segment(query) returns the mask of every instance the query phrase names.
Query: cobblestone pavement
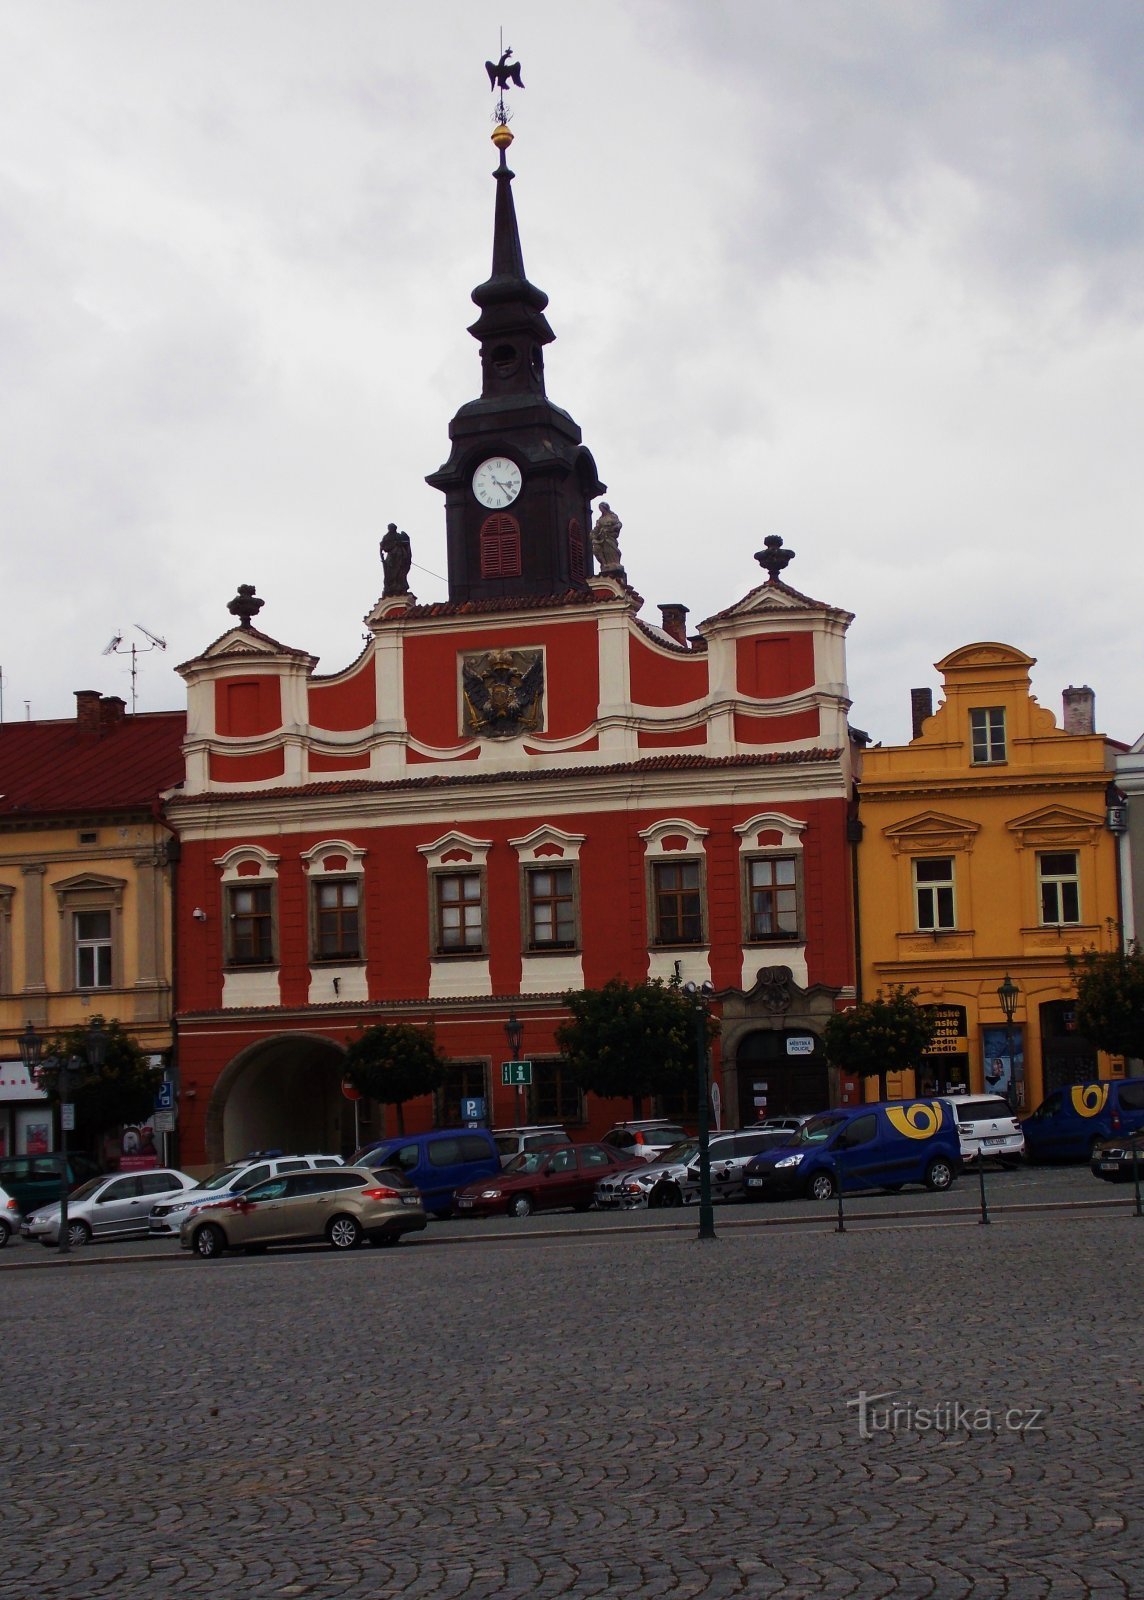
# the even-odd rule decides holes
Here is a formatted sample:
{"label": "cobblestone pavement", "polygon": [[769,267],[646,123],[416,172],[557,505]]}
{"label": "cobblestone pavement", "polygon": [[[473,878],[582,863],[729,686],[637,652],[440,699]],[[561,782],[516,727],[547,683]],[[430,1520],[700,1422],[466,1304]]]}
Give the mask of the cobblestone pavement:
{"label": "cobblestone pavement", "polygon": [[0,1458],[5,1551],[0,1558],[1,1600],[92,1600],[96,1597],[546,1597],[894,1597],[898,1600],[1109,1600],[1142,1592],[1144,1513],[1136,1472],[1143,1424],[1139,1348],[1144,1222],[1120,1211],[1027,1217],[993,1225],[882,1222],[845,1234],[803,1227],[726,1230],[711,1244],[689,1233],[617,1232],[513,1240],[478,1248],[290,1252],[212,1262],[126,1262],[4,1274],[5,1399]]}

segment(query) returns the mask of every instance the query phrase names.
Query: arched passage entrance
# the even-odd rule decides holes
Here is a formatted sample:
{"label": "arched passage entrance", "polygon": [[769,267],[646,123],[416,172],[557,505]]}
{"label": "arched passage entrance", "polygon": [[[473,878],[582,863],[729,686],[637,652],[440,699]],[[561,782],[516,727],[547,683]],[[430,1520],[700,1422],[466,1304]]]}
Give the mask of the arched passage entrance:
{"label": "arched passage entrance", "polygon": [[216,1162],[238,1159],[253,1150],[279,1149],[301,1153],[329,1152],[349,1156],[355,1147],[354,1106],[341,1093],[344,1052],[330,1040],[309,1034],[284,1034],[252,1045],[237,1055],[218,1077],[208,1110],[207,1143],[209,1160]]}
{"label": "arched passage entrance", "polygon": [[[775,1116],[821,1110],[829,1104],[828,1066],[820,1040],[806,1029],[770,1029],[750,1031],[738,1041],[736,1055],[740,1126],[748,1126],[761,1116]],[[788,1050],[787,1039],[797,1042],[797,1054]],[[813,1053],[805,1053],[807,1041],[813,1041]]]}

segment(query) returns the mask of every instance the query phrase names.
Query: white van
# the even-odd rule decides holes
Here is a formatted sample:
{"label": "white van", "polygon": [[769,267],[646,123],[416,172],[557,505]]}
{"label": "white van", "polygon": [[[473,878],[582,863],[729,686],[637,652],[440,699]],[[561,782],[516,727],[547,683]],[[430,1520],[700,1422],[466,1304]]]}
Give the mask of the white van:
{"label": "white van", "polygon": [[1005,1166],[1017,1166],[1025,1157],[1025,1139],[1019,1122],[1006,1101],[995,1093],[959,1095],[949,1099],[957,1120],[963,1163],[973,1163],[979,1156],[998,1159]]}

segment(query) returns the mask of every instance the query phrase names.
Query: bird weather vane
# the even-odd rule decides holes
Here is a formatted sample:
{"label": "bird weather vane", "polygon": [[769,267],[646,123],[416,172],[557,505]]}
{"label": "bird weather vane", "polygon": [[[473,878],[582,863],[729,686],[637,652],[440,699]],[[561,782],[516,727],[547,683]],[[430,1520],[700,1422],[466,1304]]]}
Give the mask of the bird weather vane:
{"label": "bird weather vane", "polygon": [[506,126],[511,116],[505,101],[505,93],[514,85],[521,90],[525,87],[522,80],[520,63],[512,60],[513,50],[504,46],[502,29],[500,41],[500,57],[498,62],[486,61],[485,66],[489,78],[490,92],[500,91],[494,115],[497,126]]}

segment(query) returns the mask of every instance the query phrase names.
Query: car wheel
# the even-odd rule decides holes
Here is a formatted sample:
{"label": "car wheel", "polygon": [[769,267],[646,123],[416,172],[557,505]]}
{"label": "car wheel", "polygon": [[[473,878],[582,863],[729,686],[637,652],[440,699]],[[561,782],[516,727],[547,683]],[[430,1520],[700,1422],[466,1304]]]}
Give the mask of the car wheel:
{"label": "car wheel", "polygon": [[663,1186],[662,1204],[667,1208],[681,1208],[684,1203],[683,1195],[677,1184],[670,1183]]}
{"label": "car wheel", "polygon": [[813,1175],[809,1182],[807,1191],[809,1198],[819,1201],[825,1201],[831,1199],[835,1193],[835,1180],[829,1172],[822,1171]]}
{"label": "car wheel", "polygon": [[199,1257],[208,1259],[221,1256],[226,1249],[226,1238],[220,1227],[213,1224],[203,1224],[195,1230],[192,1240],[192,1248]]}
{"label": "car wheel", "polygon": [[92,1235],[90,1227],[82,1221],[69,1221],[67,1231],[68,1242],[71,1247],[76,1248],[81,1247],[91,1242]]}
{"label": "car wheel", "polygon": [[11,1230],[4,1220],[0,1218],[0,1249],[7,1245],[10,1236]]}
{"label": "car wheel", "polygon": [[327,1233],[330,1244],[337,1250],[349,1250],[357,1247],[363,1236],[361,1226],[353,1216],[342,1214],[334,1217],[328,1226]]}
{"label": "car wheel", "polygon": [[926,1187],[933,1191],[941,1192],[950,1188],[954,1178],[953,1170],[949,1162],[939,1157],[930,1162],[926,1170],[925,1179]]}
{"label": "car wheel", "polygon": [[510,1216],[521,1218],[529,1216],[534,1209],[532,1199],[526,1194],[520,1194],[511,1198],[508,1204],[507,1211]]}

